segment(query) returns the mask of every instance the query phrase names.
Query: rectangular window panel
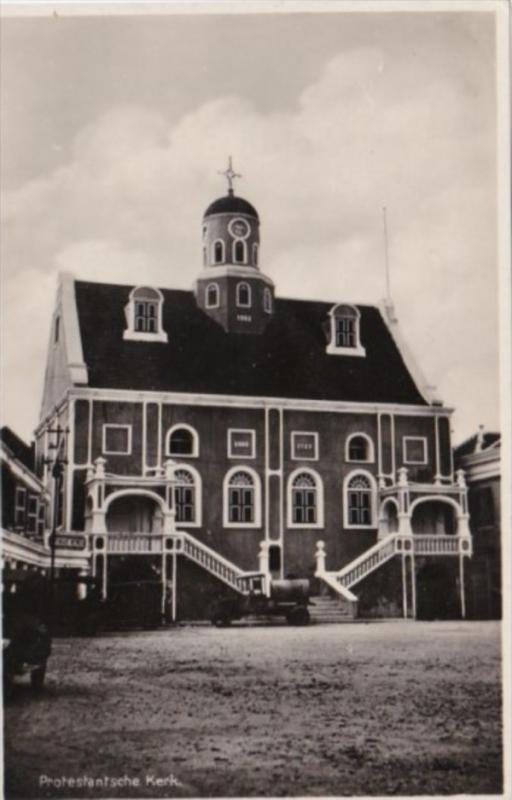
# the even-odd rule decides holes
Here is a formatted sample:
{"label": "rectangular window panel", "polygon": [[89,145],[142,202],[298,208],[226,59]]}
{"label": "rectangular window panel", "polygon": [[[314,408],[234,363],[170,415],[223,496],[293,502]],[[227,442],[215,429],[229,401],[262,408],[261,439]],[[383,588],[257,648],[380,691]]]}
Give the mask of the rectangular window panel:
{"label": "rectangular window panel", "polygon": [[371,525],[371,500],[370,493],[365,491],[348,492],[348,520],[350,525]]}
{"label": "rectangular window panel", "polygon": [[15,496],[14,523],[15,528],[19,530],[24,530],[26,523],[26,491],[24,487],[16,487]]}
{"label": "rectangular window panel", "polygon": [[228,458],[255,458],[255,430],[240,430],[232,429],[228,431]]}
{"label": "rectangular window panel", "polygon": [[175,492],[175,502],[176,522],[194,522],[194,492],[192,488],[186,487],[176,487]]}
{"label": "rectangular window panel", "polygon": [[118,426],[105,424],[103,427],[103,452],[106,454],[129,454],[131,450],[131,426],[127,425]]}
{"label": "rectangular window panel", "polygon": [[427,440],[423,437],[404,437],[403,441],[404,463],[407,464],[427,464]]}
{"label": "rectangular window panel", "polygon": [[37,532],[38,514],[38,499],[37,495],[30,494],[28,499],[27,522],[27,528],[28,532],[34,534]]}
{"label": "rectangular window panel", "polygon": [[318,436],[316,433],[302,432],[292,432],[292,459],[297,460],[318,460]]}
{"label": "rectangular window panel", "polygon": [[44,504],[40,502],[39,506],[37,526],[37,532],[38,538],[42,539],[44,535],[45,525],[46,508]]}
{"label": "rectangular window panel", "polygon": [[306,490],[294,490],[292,493],[292,521],[296,524],[316,524],[316,497],[315,492]]}
{"label": "rectangular window panel", "polygon": [[356,324],[355,320],[347,318],[341,318],[336,320],[336,347],[356,347]]}
{"label": "rectangular window panel", "polygon": [[254,497],[252,489],[243,489],[231,488],[229,498],[229,522],[252,523],[254,520]]}

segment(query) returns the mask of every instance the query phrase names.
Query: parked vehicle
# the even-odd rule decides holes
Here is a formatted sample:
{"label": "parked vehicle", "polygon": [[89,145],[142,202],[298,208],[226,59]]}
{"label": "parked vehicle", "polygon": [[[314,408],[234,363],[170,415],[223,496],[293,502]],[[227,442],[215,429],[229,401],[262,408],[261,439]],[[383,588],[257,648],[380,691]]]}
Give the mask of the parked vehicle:
{"label": "parked vehicle", "polygon": [[51,653],[51,635],[47,624],[41,615],[40,609],[45,605],[34,591],[34,586],[27,585],[17,586],[15,594],[10,592],[8,586],[3,598],[2,639],[3,673],[4,695],[9,696],[17,679],[28,675],[34,690],[41,690],[45,680],[48,659]]}
{"label": "parked vehicle", "polygon": [[282,580],[272,580],[270,587],[270,597],[263,593],[251,592],[249,594],[218,599],[212,606],[210,613],[210,619],[213,625],[220,627],[228,626],[232,621],[249,616],[284,616],[290,625],[307,625],[311,619],[308,608],[310,591],[310,582],[305,579],[286,579]]}

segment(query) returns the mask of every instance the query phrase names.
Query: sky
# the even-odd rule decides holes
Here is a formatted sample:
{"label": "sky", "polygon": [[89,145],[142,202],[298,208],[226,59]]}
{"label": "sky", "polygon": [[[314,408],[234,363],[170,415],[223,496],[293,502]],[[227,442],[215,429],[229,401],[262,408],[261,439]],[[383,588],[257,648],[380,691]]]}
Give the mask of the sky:
{"label": "sky", "polygon": [[391,295],[405,338],[424,372],[447,406],[454,407],[453,438],[457,444],[483,424],[491,430],[499,427],[495,60],[494,14],[465,12],[373,12],[69,17],[62,8],[50,18],[3,18],[1,32],[1,134],[2,422],[29,439],[38,421],[51,316],[59,271],[72,271],[79,279],[191,289],[201,266],[201,216],[211,201],[226,192],[220,172],[232,154],[236,171],[243,175],[235,190],[256,206],[261,220],[261,269],[275,281],[277,296],[376,304],[386,293],[382,207],[387,208]]}

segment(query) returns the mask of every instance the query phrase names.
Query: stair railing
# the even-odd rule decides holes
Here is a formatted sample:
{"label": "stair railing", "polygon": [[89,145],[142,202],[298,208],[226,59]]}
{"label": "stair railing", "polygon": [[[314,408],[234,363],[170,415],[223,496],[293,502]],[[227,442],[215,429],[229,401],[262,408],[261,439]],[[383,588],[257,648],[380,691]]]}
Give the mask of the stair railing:
{"label": "stair railing", "polygon": [[324,542],[317,542],[317,563],[316,576],[322,580],[332,589],[347,600],[352,602],[357,601],[357,597],[350,591],[351,587],[394,556],[397,551],[397,540],[404,538],[394,532],[378,542],[344,567],[337,571],[328,571],[325,567],[325,560],[326,556]]}
{"label": "stair railing", "polygon": [[246,572],[208,546],[186,532],[180,531],[174,536],[176,553],[182,554],[212,574],[238,593],[246,595],[252,593],[266,593],[269,576],[262,572]]}

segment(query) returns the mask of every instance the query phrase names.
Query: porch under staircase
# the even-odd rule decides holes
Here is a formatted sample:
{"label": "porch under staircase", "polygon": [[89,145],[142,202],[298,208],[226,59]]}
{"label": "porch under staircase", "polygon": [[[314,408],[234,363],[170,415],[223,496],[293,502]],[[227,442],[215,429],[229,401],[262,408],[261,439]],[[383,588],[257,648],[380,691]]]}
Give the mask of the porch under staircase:
{"label": "porch under staircase", "polygon": [[462,536],[438,534],[416,534],[406,535],[398,533],[390,533],[339,570],[331,571],[325,569],[326,555],[323,542],[317,542],[317,569],[315,574],[324,586],[324,590],[333,601],[336,596],[340,606],[345,606],[347,616],[356,616],[358,596],[351,589],[372,573],[396,556],[404,557],[425,556],[472,556],[472,545],[470,536]]}
{"label": "porch under staircase", "polygon": [[193,536],[183,530],[170,535],[109,533],[106,538],[108,555],[116,555],[135,554],[140,555],[183,556],[204,569],[231,589],[242,595],[247,595],[252,592],[265,594],[268,590],[266,573],[245,571]]}

